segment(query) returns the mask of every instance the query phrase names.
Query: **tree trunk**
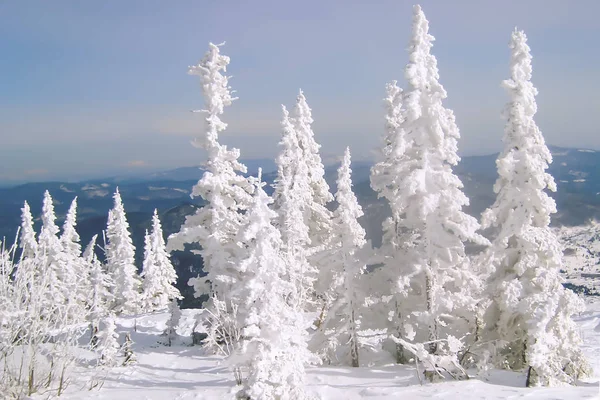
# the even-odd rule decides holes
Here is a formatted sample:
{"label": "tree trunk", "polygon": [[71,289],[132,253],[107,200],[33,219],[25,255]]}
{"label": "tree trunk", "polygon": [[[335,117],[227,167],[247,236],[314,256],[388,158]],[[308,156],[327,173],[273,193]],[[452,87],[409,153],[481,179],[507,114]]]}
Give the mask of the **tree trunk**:
{"label": "tree trunk", "polygon": [[351,357],[352,367],[359,367],[358,339],[357,336],[355,317],[355,313],[353,303],[352,301],[350,304],[351,309],[350,332],[350,343]]}
{"label": "tree trunk", "polygon": [[431,342],[429,345],[429,352],[432,354],[436,353],[437,349],[437,323],[436,318],[433,314],[433,304],[434,306],[433,291],[435,282],[430,270],[426,270],[426,280],[425,284],[426,288],[426,301],[427,311],[429,314],[431,319],[429,325],[429,341]]}
{"label": "tree trunk", "polygon": [[[395,303],[396,319],[396,327],[395,327],[397,338],[403,339],[402,315],[400,309],[397,299]],[[404,348],[402,344],[396,342],[396,363],[401,364],[407,364],[408,360],[405,354]]]}

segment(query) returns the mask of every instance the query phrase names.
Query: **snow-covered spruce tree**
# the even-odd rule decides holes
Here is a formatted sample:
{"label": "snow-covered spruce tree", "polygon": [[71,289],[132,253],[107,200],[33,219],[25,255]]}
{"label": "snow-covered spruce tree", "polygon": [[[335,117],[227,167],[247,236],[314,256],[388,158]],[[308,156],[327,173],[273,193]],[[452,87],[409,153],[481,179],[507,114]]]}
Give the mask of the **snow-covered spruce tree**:
{"label": "snow-covered spruce tree", "polygon": [[[220,54],[219,46],[209,43],[209,50],[198,65],[190,67],[189,74],[200,76],[205,103],[205,107],[201,112],[204,116],[204,133],[196,139],[194,144],[207,152],[207,159],[203,176],[193,189],[192,196],[201,197],[206,201],[206,205],[197,211],[196,215],[188,216],[180,231],[170,236],[168,245],[170,250],[183,250],[185,243],[200,243],[206,276],[190,279],[189,284],[194,286],[196,298],[208,293],[210,301],[204,306],[215,316],[220,314],[215,303],[224,304],[224,317],[231,312],[231,301],[229,295],[232,287],[238,284],[239,274],[236,262],[244,246],[234,240],[240,227],[244,224],[245,216],[243,212],[251,201],[252,186],[242,174],[247,172],[246,167],[238,161],[240,153],[238,149],[230,149],[219,143],[219,133],[226,129],[227,124],[220,119],[225,107],[230,105],[234,99],[231,94],[227,76],[223,75],[230,60],[227,56]],[[213,332],[217,332],[222,324],[214,318],[211,322]]]}
{"label": "snow-covered spruce tree", "polygon": [[482,214],[483,227],[496,227],[498,231],[484,258],[493,269],[489,286],[493,301],[488,313],[488,339],[498,339],[501,363],[512,369],[526,368],[528,372],[527,386],[550,385],[556,382],[572,382],[587,371],[587,364],[579,347],[580,340],[571,315],[583,309],[583,303],[570,291],[564,289],[559,271],[562,264],[562,249],[555,235],[549,227],[551,214],[556,212],[556,204],[544,189],[556,190],[555,181],[546,171],[553,158],[533,117],[538,109],[535,100],[537,92],[530,80],[532,73],[530,50],[524,32],[515,30],[510,40],[511,58],[511,77],[502,83],[511,98],[503,112],[507,122],[504,135],[504,149],[497,159],[498,179],[494,187],[497,197],[494,205]]}
{"label": "snow-covered spruce tree", "polygon": [[276,160],[278,172],[275,182],[274,199],[274,208],[278,214],[276,222],[280,232],[283,244],[283,256],[287,266],[287,280],[292,283],[295,289],[290,296],[289,303],[300,309],[306,309],[306,301],[312,297],[312,290],[317,271],[308,261],[310,241],[309,230],[305,216],[306,204],[310,203],[310,189],[307,170],[303,152],[298,143],[298,137],[286,107],[282,106],[283,116],[281,124],[283,133],[280,143],[281,150]]}
{"label": "snow-covered spruce tree", "polygon": [[122,365],[125,366],[131,365],[136,363],[137,359],[133,350],[133,345],[134,343],[131,338],[131,335],[132,334],[128,333],[125,335],[125,339],[123,344],[122,349],[124,360]]}
{"label": "snow-covered spruce tree", "polygon": [[[52,198],[49,192],[45,190],[42,211],[42,225],[39,236],[36,256],[37,268],[39,275],[36,279],[44,282],[44,286],[38,288],[41,292],[43,297],[42,306],[59,313],[60,315],[47,316],[54,317],[58,321],[66,317],[67,313],[67,305],[70,298],[74,297],[69,285],[72,274],[71,267],[58,237],[59,229],[55,222],[56,218]],[[50,304],[57,304],[62,306],[58,307],[50,306]]]}
{"label": "snow-covered spruce tree", "polygon": [[404,93],[393,84],[388,86],[388,109],[386,141],[384,149],[372,172],[372,187],[391,202],[392,218],[385,223],[385,242],[393,252],[384,263],[392,286],[393,303],[391,309],[397,320],[395,335],[417,336],[417,340],[429,342],[429,352],[435,353],[438,340],[448,334],[466,333],[467,327],[459,327],[464,319],[474,314],[479,300],[475,294],[481,290],[477,276],[471,270],[465,252],[465,241],[471,241],[478,244],[487,244],[487,240],[476,233],[479,227],[477,221],[461,210],[470,202],[462,191],[463,185],[451,168],[458,163],[457,140],[460,136],[452,111],[445,108],[441,101],[448,96],[440,83],[436,59],[430,52],[434,38],[428,32],[428,22],[418,4],[414,9],[412,36],[409,48],[409,62],[405,70],[408,87]]}
{"label": "snow-covered spruce tree", "polygon": [[160,221],[156,208],[152,220],[152,229],[150,233],[146,233],[145,242],[145,252],[141,277],[143,278],[142,287],[141,303],[143,311],[148,312],[165,309],[169,304],[171,300],[181,298],[180,292],[174,285],[177,280],[177,275],[167,252]]}
{"label": "snow-covered spruce tree", "polygon": [[[307,294],[315,295],[322,299],[330,284],[327,280],[326,263],[322,260],[329,257],[329,241],[332,233],[331,220],[332,216],[330,211],[326,208],[326,204],[332,201],[333,197],[324,176],[324,167],[319,153],[320,145],[315,141],[312,126],[313,120],[311,110],[301,89],[291,119],[294,128],[300,153],[299,165],[295,179],[299,179],[298,186],[295,190],[298,198],[303,200],[304,204],[300,204],[308,230],[309,237],[308,260],[316,271],[308,270],[304,272],[308,286],[304,289]],[[308,192],[303,195],[299,192],[305,190],[300,182],[308,186]],[[306,297],[304,301],[311,302],[312,297]],[[311,277],[314,283],[310,283]]]}
{"label": "snow-covered spruce tree", "polygon": [[65,262],[68,266],[69,276],[65,276],[65,283],[66,287],[69,292],[70,306],[70,318],[78,321],[85,315],[85,301],[90,289],[89,284],[87,269],[81,253],[80,237],[76,230],[77,197],[75,197],[72,202],[66,216],[63,226],[63,230],[60,236],[60,241],[64,252]]}
{"label": "snow-covered spruce tree", "polygon": [[268,207],[273,201],[264,191],[259,172],[259,176],[255,190],[254,201],[248,212],[248,222],[241,230],[239,240],[248,244],[247,255],[240,263],[239,268],[246,276],[244,282],[234,288],[232,295],[240,301],[238,312],[242,328],[242,340],[231,359],[234,369],[238,371],[247,369],[247,377],[242,381],[243,387],[237,397],[248,399],[304,399],[305,364],[311,357],[306,346],[306,333],[303,321],[296,308],[288,303],[287,299],[295,289],[287,279],[286,263],[281,254],[282,243],[279,231],[271,224],[278,215]]}
{"label": "snow-covered spruce tree", "polygon": [[84,251],[83,259],[87,268],[86,273],[88,277],[89,287],[89,291],[86,297],[86,304],[88,311],[88,319],[90,326],[90,344],[92,348],[96,347],[98,339],[97,335],[100,321],[108,314],[109,308],[113,300],[113,296],[111,293],[111,289],[114,285],[110,277],[104,270],[104,266],[98,259],[95,253],[94,249],[96,245],[97,235],[94,235]]}
{"label": "snow-covered spruce tree", "polygon": [[166,345],[170,347],[174,340],[178,337],[176,330],[179,325],[180,319],[182,314],[178,304],[177,299],[173,298],[169,304],[169,313],[170,315],[166,325],[166,328],[163,334],[166,338]]}
{"label": "snow-covered spruce tree", "polygon": [[[385,324],[389,334],[401,338],[406,337],[405,326],[411,310],[410,304],[417,303],[419,299],[407,300],[411,277],[419,272],[414,262],[409,262],[407,252],[410,248],[412,235],[404,224],[406,203],[401,190],[404,184],[403,177],[411,164],[411,158],[406,154],[407,146],[412,145],[402,125],[405,120],[403,106],[403,90],[397,86],[397,80],[386,85],[385,114],[385,130],[382,147],[376,154],[376,163],[371,169],[370,183],[373,190],[388,201],[392,215],[384,221],[382,228],[383,234],[381,247],[377,251],[385,267],[372,272],[369,276],[376,281],[382,281],[374,285],[380,287],[380,292],[371,296],[384,299],[370,307],[377,310],[367,322],[375,327]],[[405,364],[408,360],[402,346],[398,344],[396,348],[396,362]],[[390,307],[393,311],[391,319],[389,315]],[[373,319],[373,315],[381,317]]]}
{"label": "snow-covered spruce tree", "polygon": [[112,367],[117,365],[117,358],[119,354],[120,346],[118,342],[119,335],[116,331],[116,325],[114,319],[114,315],[108,315],[103,319],[99,329],[98,338],[98,343],[96,350],[99,356],[98,360],[98,364],[103,366]]}
{"label": "snow-covered spruce tree", "polygon": [[139,311],[140,303],[140,290],[141,282],[135,264],[135,248],[132,241],[126,216],[120,193],[117,187],[114,196],[114,207],[109,211],[106,234],[107,242],[105,248],[106,256],[107,270],[114,284],[112,288],[112,294],[115,299],[111,308],[118,314],[133,314]]}
{"label": "snow-covered spruce tree", "polygon": [[33,223],[33,219],[30,208],[27,202],[24,202],[21,218],[20,237],[18,244],[21,249],[21,253],[15,273],[14,287],[16,288],[15,293],[19,293],[22,297],[17,301],[24,306],[30,304],[30,299],[35,279],[39,273],[36,269],[36,255],[38,245]]}
{"label": "snow-covered spruce tree", "polygon": [[350,346],[344,353],[348,356],[353,367],[359,367],[359,345],[358,330],[360,326],[360,309],[362,304],[358,278],[362,273],[365,265],[360,251],[366,243],[364,230],[357,220],[364,214],[352,189],[350,151],[348,147],[338,171],[336,200],[339,205],[333,214],[333,235],[330,239],[330,254],[327,266],[330,276],[331,287],[324,293],[325,301],[329,305],[318,332],[313,339],[317,353],[326,360],[331,361],[337,358],[337,351],[339,347]]}

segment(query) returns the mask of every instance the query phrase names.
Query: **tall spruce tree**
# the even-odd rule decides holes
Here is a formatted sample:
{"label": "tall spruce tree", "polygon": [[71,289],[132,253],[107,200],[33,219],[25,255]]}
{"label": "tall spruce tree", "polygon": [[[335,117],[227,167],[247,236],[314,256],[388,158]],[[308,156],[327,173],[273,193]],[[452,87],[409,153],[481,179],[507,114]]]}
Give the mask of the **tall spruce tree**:
{"label": "tall spruce tree", "polygon": [[305,363],[311,358],[306,346],[306,331],[302,317],[297,308],[289,304],[288,299],[295,289],[287,279],[286,263],[281,254],[282,243],[280,233],[271,223],[278,215],[268,207],[273,201],[264,191],[259,171],[253,203],[248,212],[248,223],[241,229],[239,239],[248,245],[246,256],[240,262],[240,268],[247,278],[235,289],[233,295],[240,300],[238,312],[242,329],[242,339],[231,360],[235,368],[247,368],[248,374],[244,382],[239,398],[260,399],[275,399],[279,398],[304,399]]}
{"label": "tall spruce tree", "polygon": [[135,248],[133,244],[121,196],[117,187],[114,196],[114,207],[109,212],[106,234],[107,242],[105,249],[106,254],[107,270],[114,284],[112,288],[112,294],[114,298],[112,308],[116,314],[133,314],[139,311],[140,305],[140,288],[141,284],[135,263]]}
{"label": "tall spruce tree", "polygon": [[312,290],[317,271],[308,260],[310,246],[311,242],[309,228],[305,215],[306,206],[310,201],[310,187],[308,178],[307,167],[304,161],[304,155],[298,141],[298,135],[288,111],[282,106],[283,116],[281,124],[282,128],[282,138],[280,142],[281,151],[276,160],[278,172],[275,182],[274,199],[274,207],[278,214],[276,221],[282,238],[283,246],[283,256],[287,265],[287,279],[295,288],[290,298],[290,303],[299,309],[306,309],[306,303],[312,296]]}
{"label": "tall spruce tree", "polygon": [[[393,85],[388,86],[388,124],[383,158],[374,168],[372,173],[374,188],[390,200],[393,218],[386,223],[386,242],[401,247],[390,261],[401,257],[403,265],[401,271],[393,264],[386,262],[392,285],[392,294],[396,293],[392,310],[398,319],[399,335],[405,330],[415,333],[418,340],[429,342],[429,352],[436,352],[438,340],[456,329],[463,330],[463,317],[473,314],[479,300],[474,295],[478,288],[478,277],[472,271],[465,253],[465,241],[486,245],[488,241],[478,234],[479,223],[461,209],[470,203],[462,191],[463,185],[451,168],[458,163],[457,140],[460,136],[453,113],[441,103],[448,95],[440,83],[436,59],[430,52],[434,38],[428,32],[429,24],[419,5],[414,8],[412,34],[409,46],[409,62],[404,72],[409,86],[403,93]],[[407,296],[416,298],[407,301]]]}
{"label": "tall spruce tree", "polygon": [[512,34],[509,46],[511,50],[510,77],[502,83],[511,98],[503,111],[507,122],[504,133],[504,149],[496,161],[499,177],[494,187],[497,197],[494,205],[482,214],[483,227],[497,227],[497,233],[484,259],[493,268],[489,285],[492,296],[492,304],[488,313],[488,338],[499,342],[501,363],[513,369],[525,368],[528,372],[527,386],[550,385],[556,382],[572,382],[587,370],[587,364],[579,347],[580,339],[571,315],[583,309],[583,303],[570,291],[563,288],[560,273],[562,262],[562,249],[554,233],[549,227],[551,214],[556,213],[556,203],[544,190],[556,191],[555,181],[546,171],[553,158],[534,119],[537,108],[535,98],[537,91],[531,82],[532,71],[530,50],[524,32],[515,30]]}
{"label": "tall spruce tree", "polygon": [[[193,188],[192,196],[201,197],[206,201],[206,205],[198,210],[193,216],[188,216],[180,231],[169,238],[169,250],[183,250],[185,243],[198,243],[201,247],[200,253],[203,257],[205,277],[191,278],[189,284],[194,286],[196,298],[208,293],[209,301],[205,306],[217,315],[215,302],[223,303],[230,312],[231,302],[229,294],[240,278],[238,269],[235,261],[243,250],[243,245],[233,240],[244,223],[246,218],[244,213],[251,201],[252,186],[242,174],[247,172],[246,167],[238,160],[240,153],[238,149],[228,149],[226,145],[219,144],[219,135],[228,125],[220,119],[225,107],[231,105],[233,100],[227,76],[223,75],[230,61],[229,57],[220,54],[219,46],[210,43],[208,51],[198,65],[190,67],[189,73],[200,77],[206,107],[200,111],[204,116],[204,133],[196,139],[195,145],[207,151],[207,159],[203,176]],[[219,324],[218,320],[212,323]]]}
{"label": "tall spruce tree", "polygon": [[[361,290],[358,279],[363,272],[365,265],[361,250],[366,243],[364,230],[358,221],[363,212],[352,189],[350,151],[347,147],[343,159],[338,171],[336,199],[338,205],[333,214],[330,253],[327,263],[327,281],[331,283],[329,288],[325,291],[326,313],[314,338],[316,351],[321,357],[330,362],[336,360],[339,347],[346,347],[342,353],[347,357],[353,367],[359,367],[359,343],[358,330],[360,326],[360,318],[364,296]],[[326,274],[324,266],[322,275]]]}

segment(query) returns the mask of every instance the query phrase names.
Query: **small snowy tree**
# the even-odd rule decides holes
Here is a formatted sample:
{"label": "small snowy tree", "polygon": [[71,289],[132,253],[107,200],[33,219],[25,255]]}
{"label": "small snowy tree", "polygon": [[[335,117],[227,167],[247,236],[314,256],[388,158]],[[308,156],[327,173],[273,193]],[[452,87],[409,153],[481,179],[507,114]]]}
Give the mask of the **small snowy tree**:
{"label": "small snowy tree", "polygon": [[327,308],[325,318],[319,327],[319,331],[316,337],[317,352],[324,358],[330,360],[336,356],[337,347],[348,345],[351,365],[355,367],[359,367],[359,356],[358,352],[359,344],[358,331],[360,324],[360,307],[362,303],[358,280],[365,266],[364,261],[360,258],[361,250],[366,243],[364,230],[357,220],[364,214],[352,190],[350,149],[346,148],[343,160],[338,170],[337,189],[336,198],[338,206],[333,215],[333,235],[330,239],[331,245],[327,267],[330,278],[326,279],[332,284],[325,293]]}
{"label": "small snowy tree", "polygon": [[15,288],[15,292],[20,294],[19,304],[26,306],[30,304],[34,283],[34,279],[38,278],[39,271],[36,270],[36,257],[38,245],[33,224],[33,219],[29,205],[25,202],[22,210],[19,246],[22,250],[15,273],[15,279],[14,284]]}
{"label": "small snowy tree", "polygon": [[169,304],[169,314],[170,314],[164,334],[163,334],[166,338],[166,345],[170,347],[175,339],[177,338],[177,334],[176,330],[179,325],[180,319],[182,314],[180,309],[178,305],[177,299],[173,298]]}
{"label": "small snowy tree", "polygon": [[140,288],[141,284],[135,264],[135,248],[132,241],[126,216],[120,193],[117,187],[114,197],[114,207],[109,212],[106,235],[107,241],[105,248],[108,272],[114,284],[112,291],[114,298],[114,302],[112,308],[117,314],[131,314],[135,313],[139,310],[140,302]]}
{"label": "small snowy tree", "polygon": [[112,367],[117,365],[117,359],[119,352],[120,346],[118,342],[119,335],[116,331],[116,326],[113,315],[109,315],[103,319],[98,335],[98,343],[96,350],[99,355],[98,363],[103,366]]}
{"label": "small snowy tree", "polygon": [[[194,286],[196,298],[208,293],[210,302],[204,306],[217,315],[215,302],[219,301],[225,304],[227,313],[232,305],[229,296],[232,287],[238,284],[239,278],[236,263],[244,246],[234,240],[245,219],[244,212],[251,200],[252,187],[242,174],[247,172],[246,167],[238,161],[240,153],[238,149],[230,149],[219,143],[219,133],[226,129],[227,124],[220,119],[225,107],[230,105],[234,99],[231,94],[227,76],[223,75],[230,60],[227,56],[220,54],[219,46],[209,43],[209,50],[198,65],[190,67],[189,74],[200,76],[206,108],[200,111],[204,116],[204,133],[193,143],[207,152],[207,159],[203,176],[193,189],[192,196],[201,197],[206,201],[206,205],[197,211],[196,215],[188,216],[180,231],[169,238],[169,250],[183,250],[185,243],[200,243],[206,276],[190,279],[189,284]],[[215,325],[221,323],[214,320]]]}
{"label": "small snowy tree", "polygon": [[161,225],[156,208],[152,220],[152,229],[150,233],[146,232],[145,243],[145,252],[141,277],[143,278],[141,300],[142,310],[149,312],[164,309],[168,306],[171,300],[181,298],[180,292],[174,285],[177,280],[177,275],[175,270],[167,253]]}
{"label": "small snowy tree", "polygon": [[94,235],[85,250],[83,255],[83,259],[87,267],[87,271],[89,286],[89,291],[86,298],[86,303],[88,310],[88,318],[90,325],[90,343],[93,349],[97,344],[97,336],[100,320],[108,314],[109,307],[113,299],[111,289],[114,285],[110,277],[104,270],[103,264],[99,261],[95,253],[94,249],[96,245],[97,235]]}
{"label": "small snowy tree", "polygon": [[237,287],[232,295],[240,301],[238,313],[242,328],[242,340],[232,360],[235,369],[247,368],[247,376],[238,397],[252,399],[277,399],[281,398],[304,399],[304,381],[305,377],[304,364],[310,357],[306,347],[305,329],[303,322],[295,307],[289,305],[286,300],[294,291],[293,285],[286,280],[286,264],[281,255],[281,235],[271,223],[278,215],[268,207],[272,201],[263,190],[259,171],[259,178],[255,189],[254,202],[248,213],[248,224],[241,230],[239,239],[248,244],[247,257],[242,260],[239,267],[247,277],[243,284]]}
{"label": "small snowy tree", "polygon": [[538,109],[535,100],[537,92],[530,80],[532,75],[531,56],[524,32],[515,30],[510,40],[511,58],[511,77],[502,83],[511,98],[503,112],[507,120],[504,137],[504,149],[497,159],[499,177],[494,187],[497,197],[493,206],[483,213],[482,222],[484,227],[496,227],[498,231],[484,259],[492,268],[489,285],[493,303],[488,312],[488,339],[498,341],[502,363],[513,369],[527,368],[528,373],[527,386],[550,385],[556,382],[572,382],[588,370],[587,364],[579,346],[580,340],[571,315],[583,309],[583,303],[571,292],[563,288],[560,272],[562,264],[562,249],[554,233],[549,227],[551,214],[556,212],[556,204],[544,189],[557,190],[554,180],[546,171],[553,158],[533,117]]}
{"label": "small snowy tree", "polygon": [[124,357],[123,366],[126,366],[134,364],[137,362],[137,359],[134,352],[133,351],[133,345],[134,343],[131,338],[131,334],[127,333],[125,337],[125,339],[124,343],[122,347],[123,355]]}

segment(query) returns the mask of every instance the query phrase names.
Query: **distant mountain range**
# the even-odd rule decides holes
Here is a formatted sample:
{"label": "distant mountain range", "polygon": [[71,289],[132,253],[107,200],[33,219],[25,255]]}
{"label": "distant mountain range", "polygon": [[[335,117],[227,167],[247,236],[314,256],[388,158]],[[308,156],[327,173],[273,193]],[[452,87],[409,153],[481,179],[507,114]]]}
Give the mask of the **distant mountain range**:
{"label": "distant mountain range", "polygon": [[[101,235],[106,224],[107,212],[112,206],[112,195],[117,187],[121,193],[127,213],[138,258],[142,257],[144,232],[150,225],[151,216],[154,208],[158,209],[167,235],[178,231],[185,218],[203,204],[201,199],[190,197],[191,189],[204,172],[198,167],[186,167],[158,173],[126,177],[117,177],[73,183],[59,182],[28,183],[19,186],[0,188],[0,238],[5,237],[10,244],[20,222],[20,210],[25,200],[30,204],[38,231],[43,191],[49,190],[55,201],[56,212],[61,223],[72,199],[78,196],[78,230],[85,245],[95,233]],[[554,161],[549,170],[557,182],[558,192],[552,195],[557,202],[558,212],[552,219],[555,226],[573,226],[585,224],[589,219],[600,218],[600,152],[589,150],[551,147]],[[481,212],[495,201],[493,185],[497,177],[494,155],[465,157],[454,170],[463,182],[471,203],[466,211],[479,218]],[[366,214],[361,221],[374,245],[378,246],[381,240],[381,223],[389,214],[389,207],[370,189],[369,178],[370,163],[357,162],[352,164],[354,189]],[[201,272],[202,259],[188,252],[178,252],[173,255],[180,278],[179,286],[190,300],[190,289],[185,284],[188,278]],[[259,166],[263,168],[263,179],[271,183],[275,177],[275,166],[272,160],[244,160],[250,174],[255,175]],[[326,167],[326,178],[335,192],[336,169],[334,165]]]}

